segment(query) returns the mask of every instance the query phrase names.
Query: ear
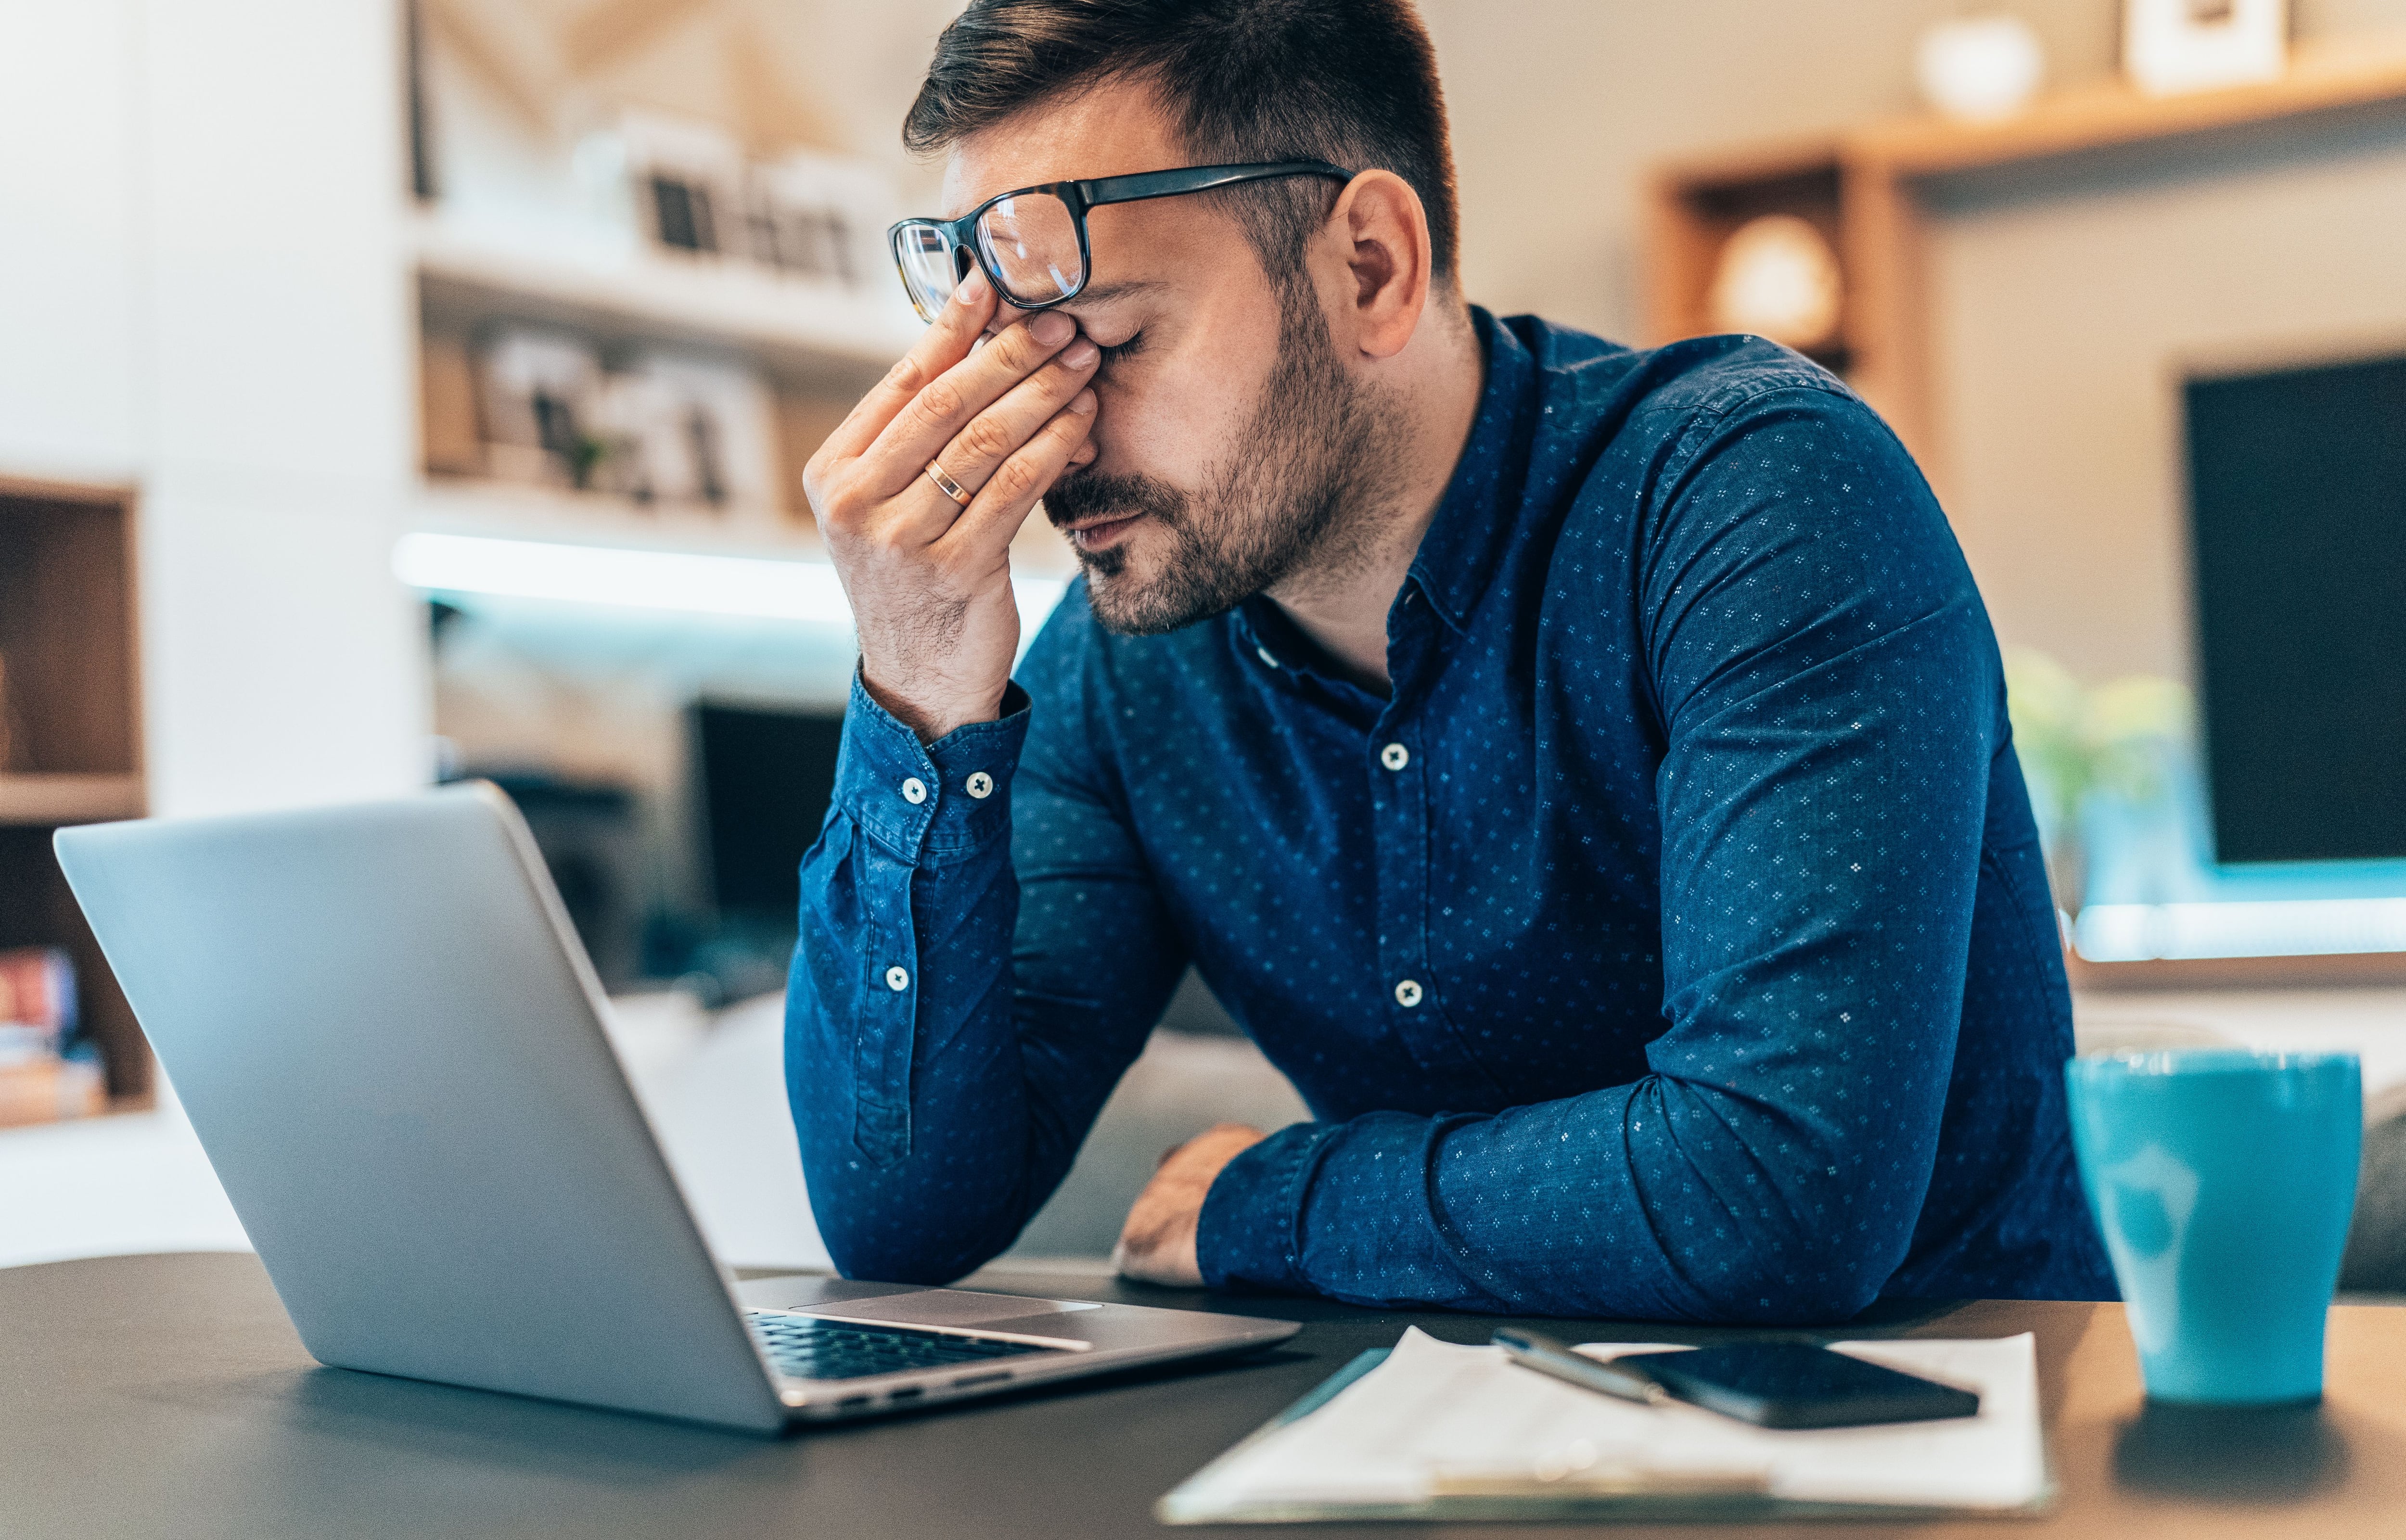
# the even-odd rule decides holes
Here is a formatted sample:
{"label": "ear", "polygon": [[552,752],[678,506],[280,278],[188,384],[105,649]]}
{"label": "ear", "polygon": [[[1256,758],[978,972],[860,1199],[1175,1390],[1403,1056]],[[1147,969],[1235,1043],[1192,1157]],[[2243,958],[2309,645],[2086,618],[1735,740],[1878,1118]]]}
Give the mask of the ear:
{"label": "ear", "polygon": [[1344,288],[1333,315],[1340,346],[1350,345],[1366,357],[1385,360],[1401,352],[1413,334],[1430,296],[1432,247],[1424,207],[1410,185],[1393,172],[1374,169],[1358,174],[1343,190],[1324,229],[1335,256],[1343,263]]}

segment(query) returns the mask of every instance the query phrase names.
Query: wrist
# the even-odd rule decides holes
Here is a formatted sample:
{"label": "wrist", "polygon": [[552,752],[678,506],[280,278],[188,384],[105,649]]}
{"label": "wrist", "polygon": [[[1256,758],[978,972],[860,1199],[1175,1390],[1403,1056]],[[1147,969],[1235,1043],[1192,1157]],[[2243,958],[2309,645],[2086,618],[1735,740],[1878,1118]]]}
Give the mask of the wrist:
{"label": "wrist", "polygon": [[909,698],[881,683],[875,671],[864,657],[861,670],[861,685],[877,704],[915,734],[923,745],[933,743],[960,728],[999,719],[1009,688],[1008,679],[983,698],[951,698],[925,700]]}

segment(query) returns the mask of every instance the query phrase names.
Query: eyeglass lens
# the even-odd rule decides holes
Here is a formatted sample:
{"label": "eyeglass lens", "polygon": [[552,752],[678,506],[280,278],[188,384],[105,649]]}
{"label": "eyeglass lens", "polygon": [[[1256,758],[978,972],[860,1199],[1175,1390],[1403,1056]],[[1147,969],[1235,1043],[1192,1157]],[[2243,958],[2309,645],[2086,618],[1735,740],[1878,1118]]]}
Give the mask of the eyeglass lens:
{"label": "eyeglass lens", "polygon": [[930,225],[905,225],[895,233],[896,255],[909,295],[923,319],[933,322],[953,295],[961,276],[961,263],[967,254],[957,252],[947,243],[941,232]]}
{"label": "eyeglass lens", "polygon": [[974,228],[980,253],[1005,295],[1019,305],[1032,306],[1052,304],[1078,290],[1085,275],[1076,222],[1068,205],[1051,193],[1024,193],[998,200],[984,212]]}
{"label": "eyeglass lens", "polygon": [[[1050,193],[1025,193],[1000,199],[985,210],[973,228],[980,256],[1006,299],[1026,308],[1053,304],[1077,291],[1084,280],[1084,263],[1075,219],[1066,202]],[[924,320],[935,321],[969,268],[969,254],[949,245],[941,230],[932,224],[904,224],[895,233],[895,254],[912,301]]]}

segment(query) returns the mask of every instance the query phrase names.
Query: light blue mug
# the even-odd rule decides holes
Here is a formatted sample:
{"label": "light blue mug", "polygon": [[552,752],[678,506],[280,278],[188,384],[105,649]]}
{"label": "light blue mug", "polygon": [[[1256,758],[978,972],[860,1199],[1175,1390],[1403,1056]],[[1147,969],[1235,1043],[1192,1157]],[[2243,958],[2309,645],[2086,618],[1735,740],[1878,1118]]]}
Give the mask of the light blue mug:
{"label": "light blue mug", "polygon": [[2258,1405],[2312,1401],[2322,1393],[2325,1321],[2338,1275],[2355,1197],[2362,1129],[2361,1069],[2355,1054],[2191,1049],[2074,1058],[2066,1068],[2075,1152],[2092,1213],[2103,1232],[2151,1400],[2186,1404]]}

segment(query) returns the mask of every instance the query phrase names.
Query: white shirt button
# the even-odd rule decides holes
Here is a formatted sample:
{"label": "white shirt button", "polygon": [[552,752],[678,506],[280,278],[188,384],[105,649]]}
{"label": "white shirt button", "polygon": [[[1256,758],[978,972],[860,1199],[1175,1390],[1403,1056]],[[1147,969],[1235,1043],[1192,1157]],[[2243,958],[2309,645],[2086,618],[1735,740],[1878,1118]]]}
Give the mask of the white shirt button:
{"label": "white shirt button", "polygon": [[927,786],[916,777],[905,779],[900,785],[900,793],[906,801],[914,805],[925,802],[928,795]]}
{"label": "white shirt button", "polygon": [[1407,766],[1410,758],[1408,749],[1401,742],[1389,742],[1380,752],[1380,763],[1391,771],[1399,771]]}
{"label": "white shirt button", "polygon": [[1274,669],[1280,666],[1279,661],[1273,654],[1265,646],[1257,645],[1256,652],[1259,658],[1266,665]]}
{"label": "white shirt button", "polygon": [[978,771],[969,775],[966,782],[966,790],[972,798],[984,799],[990,796],[994,788],[993,779],[987,772]]}
{"label": "white shirt button", "polygon": [[905,990],[909,987],[910,976],[907,970],[899,966],[892,966],[885,971],[885,980],[889,989],[898,993]]}
{"label": "white shirt button", "polygon": [[1394,990],[1394,996],[1399,1005],[1408,1009],[1416,1007],[1423,997],[1422,986],[1416,982],[1407,979],[1397,983]]}

